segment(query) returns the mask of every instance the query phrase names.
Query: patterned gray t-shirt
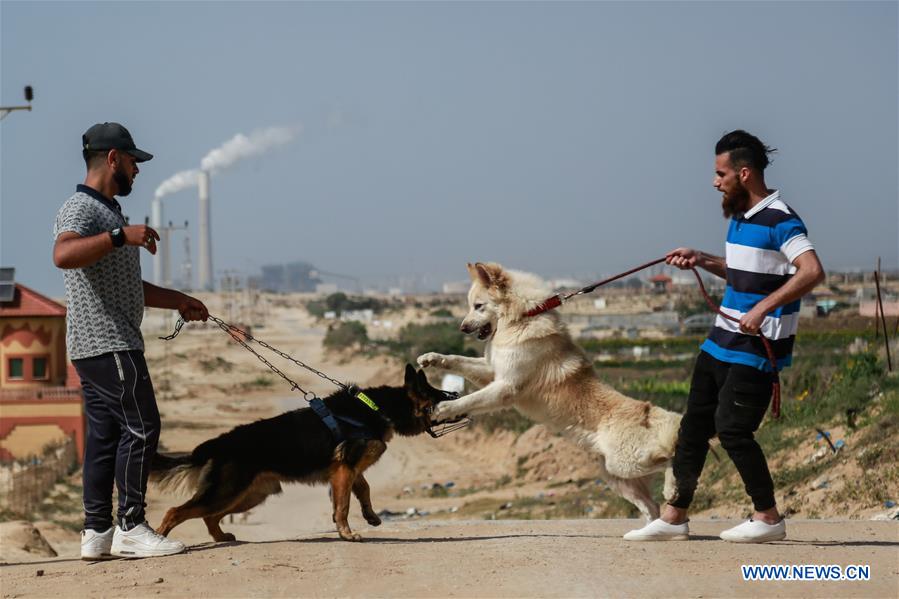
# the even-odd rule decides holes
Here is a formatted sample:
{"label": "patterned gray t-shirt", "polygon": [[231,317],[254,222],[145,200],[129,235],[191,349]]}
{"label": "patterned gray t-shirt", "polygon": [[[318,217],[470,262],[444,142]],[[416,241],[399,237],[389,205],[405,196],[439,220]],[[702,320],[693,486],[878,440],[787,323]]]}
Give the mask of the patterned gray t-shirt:
{"label": "patterned gray t-shirt", "polygon": [[[115,249],[95,263],[87,267],[64,270],[67,304],[67,328],[66,341],[70,359],[81,359],[116,351],[143,350],[144,346],[140,329],[144,308],[144,298],[138,247],[126,245]],[[54,241],[60,233],[71,231],[83,237],[93,236],[127,225],[116,201],[106,198],[90,187],[79,185],[75,194],[63,204],[57,215],[53,231]]]}

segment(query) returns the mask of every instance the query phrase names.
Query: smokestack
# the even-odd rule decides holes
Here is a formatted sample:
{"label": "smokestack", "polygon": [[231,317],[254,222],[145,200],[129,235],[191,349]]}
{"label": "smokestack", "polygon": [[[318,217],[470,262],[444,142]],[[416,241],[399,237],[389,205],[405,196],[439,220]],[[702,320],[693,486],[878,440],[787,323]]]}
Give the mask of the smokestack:
{"label": "smokestack", "polygon": [[[163,208],[161,198],[157,196],[151,201],[151,222],[150,226],[162,235],[161,231],[163,224]],[[157,248],[157,253],[152,257],[153,267],[153,281],[155,285],[159,286],[163,285],[164,274],[162,258],[164,253],[159,250],[169,251],[167,247]]]}
{"label": "smokestack", "polygon": [[181,286],[185,289],[190,289],[192,285],[192,270],[191,261],[190,240],[189,231],[185,225],[184,252],[184,257],[181,268]]}
{"label": "smokestack", "polygon": [[198,262],[197,266],[198,282],[197,288],[201,290],[214,291],[214,285],[212,265],[211,228],[211,219],[209,189],[210,185],[209,172],[204,170],[199,172],[198,187],[199,191],[198,250]]}

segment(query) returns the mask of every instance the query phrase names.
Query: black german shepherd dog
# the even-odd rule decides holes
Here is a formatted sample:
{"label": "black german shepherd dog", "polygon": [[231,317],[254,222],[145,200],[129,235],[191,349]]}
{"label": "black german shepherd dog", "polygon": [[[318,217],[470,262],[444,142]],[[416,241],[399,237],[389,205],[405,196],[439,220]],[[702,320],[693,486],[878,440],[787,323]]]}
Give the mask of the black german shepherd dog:
{"label": "black german shepherd dog", "polygon": [[447,398],[443,392],[430,386],[423,372],[406,365],[404,387],[383,386],[364,390],[361,398],[356,389],[341,390],[324,399],[324,404],[344,429],[350,423],[353,433],[340,440],[312,408],[303,408],[241,426],[197,446],[190,454],[157,454],[152,464],[150,479],[164,487],[184,486],[196,492],[186,503],[168,510],[159,528],[160,534],[166,535],[179,524],[192,518],[203,518],[210,534],[216,542],[235,540],[234,534],[222,532],[220,521],[225,515],[244,512],[260,504],[270,495],[281,492],[281,482],[330,483],[332,490],[333,518],[341,539],[360,542],[361,536],[352,532],[347,521],[351,490],[360,503],[365,520],[374,527],[382,523],[371,506],[369,486],[362,473],[381,457],[394,433],[404,436],[418,435],[428,430],[432,423],[429,416],[433,407]]}

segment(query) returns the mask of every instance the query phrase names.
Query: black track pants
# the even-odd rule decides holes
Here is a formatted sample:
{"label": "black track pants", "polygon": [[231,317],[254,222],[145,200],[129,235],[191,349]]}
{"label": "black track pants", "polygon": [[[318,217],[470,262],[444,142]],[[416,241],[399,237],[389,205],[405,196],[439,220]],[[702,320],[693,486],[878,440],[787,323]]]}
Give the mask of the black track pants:
{"label": "black track pants", "polygon": [[83,471],[84,528],[105,532],[112,524],[112,483],[116,483],[119,501],[117,516],[119,524],[125,531],[145,521],[145,497],[151,462],[157,448],[161,423],[153,389],[142,351],[133,350],[116,352],[73,361],[82,383],[88,428]]}
{"label": "black track pants", "polygon": [[764,454],[753,436],[763,418],[771,398],[773,380],[771,374],[749,366],[723,362],[702,351],[696,360],[686,412],[681,422],[673,465],[677,492],[670,505],[686,509],[691,503],[707,454],[709,440],[717,434],[722,446],[734,463],[756,510],[763,511],[775,506],[774,487]]}

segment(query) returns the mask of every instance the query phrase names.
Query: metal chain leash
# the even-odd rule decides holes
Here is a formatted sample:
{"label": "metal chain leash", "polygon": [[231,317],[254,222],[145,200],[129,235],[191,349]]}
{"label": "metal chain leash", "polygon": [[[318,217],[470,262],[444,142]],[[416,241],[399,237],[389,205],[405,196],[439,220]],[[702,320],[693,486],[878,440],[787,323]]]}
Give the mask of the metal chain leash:
{"label": "metal chain leash", "polygon": [[[209,315],[208,319],[214,322],[234,340],[255,356],[271,370],[283,379],[290,385],[292,390],[296,390],[303,394],[303,398],[308,402],[317,397],[314,392],[305,390],[268,360],[253,349],[245,340],[254,342],[287,360],[315,374],[321,378],[330,382],[342,390],[348,390],[348,386],[341,382],[264,342],[255,338],[245,331],[214,316]],[[179,317],[172,334],[165,337],[158,338],[165,341],[174,339],[180,332],[185,323],[184,319]]]}
{"label": "metal chain leash", "polygon": [[[207,318],[212,321],[235,341],[255,356],[271,370],[287,382],[293,390],[299,391],[308,403],[317,398],[314,392],[306,391],[263,356],[257,352],[246,343],[245,339],[256,343],[289,361],[315,374],[321,378],[330,382],[347,393],[351,389],[345,384],[310,366],[261,340],[255,338],[245,331],[210,314]],[[426,431],[431,437],[438,438],[471,425],[471,419],[465,416],[456,419],[428,424]],[[180,317],[175,325],[173,333],[164,337],[159,337],[160,340],[168,341],[174,339],[181,331],[185,323],[184,318]],[[457,399],[459,394],[444,392],[448,399]],[[434,430],[434,426],[439,426],[440,430]]]}

